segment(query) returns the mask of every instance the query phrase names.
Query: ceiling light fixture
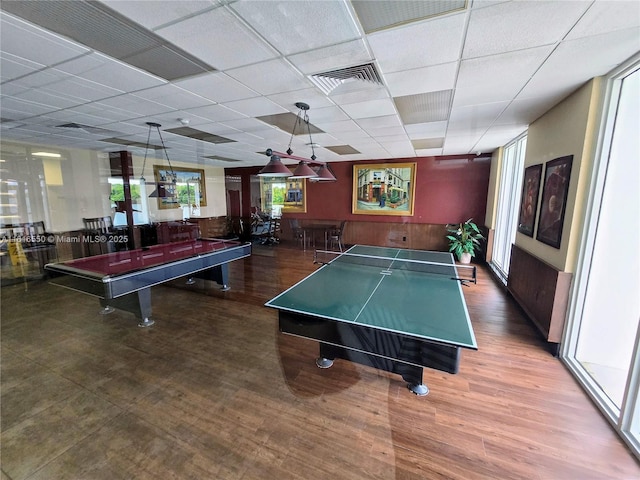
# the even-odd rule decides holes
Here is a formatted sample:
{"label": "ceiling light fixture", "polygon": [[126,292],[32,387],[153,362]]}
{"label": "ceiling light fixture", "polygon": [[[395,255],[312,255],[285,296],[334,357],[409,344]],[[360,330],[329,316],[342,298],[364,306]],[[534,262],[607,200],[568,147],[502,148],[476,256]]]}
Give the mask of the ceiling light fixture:
{"label": "ceiling light fixture", "polygon": [[[320,146],[313,141],[310,130],[309,118],[307,112],[310,108],[309,105],[303,102],[294,103],[298,110],[286,153],[276,152],[269,148],[266,151],[266,155],[271,157],[269,162],[258,174],[258,176],[278,176],[299,179],[309,178],[311,180],[336,181],[335,177],[327,167],[326,163],[317,161],[314,148]],[[311,147],[312,151],[312,156],[308,159],[300,157],[294,156],[291,147],[292,141],[296,133],[296,129],[300,123],[306,124],[309,141],[307,145]],[[299,162],[292,174],[286,166],[281,163],[281,158],[286,158],[298,160]],[[319,168],[312,168],[310,165],[319,166]]]}

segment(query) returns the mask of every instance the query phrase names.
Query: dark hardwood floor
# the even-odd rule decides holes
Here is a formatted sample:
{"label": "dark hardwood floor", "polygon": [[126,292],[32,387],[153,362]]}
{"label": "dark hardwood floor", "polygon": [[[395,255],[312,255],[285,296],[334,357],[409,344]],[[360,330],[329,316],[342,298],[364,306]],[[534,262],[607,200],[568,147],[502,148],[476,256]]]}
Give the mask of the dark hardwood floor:
{"label": "dark hardwood floor", "polygon": [[277,311],[263,307],[264,302],[313,271],[312,253],[285,244],[269,247],[255,246],[253,257],[231,264],[231,290],[225,293],[202,284],[186,287],[182,281],[152,289],[155,326],[140,330],[133,316],[119,311],[101,317],[97,299],[40,282],[1,288],[1,446],[2,480],[103,479],[334,479],[461,479],[591,480],[640,478],[640,466],[560,361],[549,354],[537,332],[484,268],[480,268],[478,284],[464,289],[480,350],[464,351],[459,375],[424,370],[430,394],[424,398],[413,395],[399,376],[339,360],[327,371],[315,367],[316,343],[277,332]]}

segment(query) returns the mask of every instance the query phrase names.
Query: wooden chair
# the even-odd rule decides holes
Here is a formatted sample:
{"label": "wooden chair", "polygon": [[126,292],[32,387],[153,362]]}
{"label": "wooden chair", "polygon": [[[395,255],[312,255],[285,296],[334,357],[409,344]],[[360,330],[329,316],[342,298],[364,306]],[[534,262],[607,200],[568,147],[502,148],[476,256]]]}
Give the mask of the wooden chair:
{"label": "wooden chair", "polygon": [[109,216],[102,216],[104,217],[83,218],[84,228],[85,230],[97,233],[98,234],[104,234],[113,233],[114,230],[113,225],[113,219]]}
{"label": "wooden chair", "polygon": [[293,239],[295,240],[302,246],[303,250],[306,250],[307,244],[307,239],[305,230],[300,226],[298,219],[289,219],[289,223],[292,234]]}
{"label": "wooden chair", "polygon": [[104,217],[83,218],[84,227],[83,234],[83,242],[85,253],[87,256],[116,252],[116,243],[107,238],[105,243],[100,240],[101,236],[115,235],[112,218],[109,216],[102,216]]}
{"label": "wooden chair", "polygon": [[259,238],[262,245],[274,245],[280,243],[281,223],[280,218],[271,218],[265,222],[261,231],[256,232],[255,237]]}
{"label": "wooden chair", "polygon": [[341,253],[343,250],[343,244],[342,240],[344,229],[347,220],[343,220],[338,228],[331,230],[328,234],[328,238],[330,249],[334,250],[336,245]]}

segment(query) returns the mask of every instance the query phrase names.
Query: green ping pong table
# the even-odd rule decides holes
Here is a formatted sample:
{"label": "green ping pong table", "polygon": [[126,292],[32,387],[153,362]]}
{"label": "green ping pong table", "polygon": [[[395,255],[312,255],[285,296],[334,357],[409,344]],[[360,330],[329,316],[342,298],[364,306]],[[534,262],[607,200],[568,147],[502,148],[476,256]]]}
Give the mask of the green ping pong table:
{"label": "green ping pong table", "polygon": [[[451,373],[458,373],[461,348],[478,350],[461,285],[476,281],[475,268],[456,265],[450,253],[355,245],[342,254],[338,254],[307,277],[264,304],[279,311],[280,332],[319,341],[320,355],[316,362],[320,368],[330,368],[335,358],[345,359],[402,375],[410,390],[418,395],[426,395],[429,391],[422,381],[423,366]],[[470,273],[460,273],[463,268],[472,268]]]}

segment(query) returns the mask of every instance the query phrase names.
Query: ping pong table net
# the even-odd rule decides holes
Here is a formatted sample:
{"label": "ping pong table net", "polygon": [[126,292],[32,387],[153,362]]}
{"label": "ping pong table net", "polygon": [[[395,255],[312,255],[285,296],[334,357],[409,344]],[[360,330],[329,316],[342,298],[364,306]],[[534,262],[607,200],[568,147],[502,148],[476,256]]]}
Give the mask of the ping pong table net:
{"label": "ping pong table net", "polygon": [[[394,271],[399,271],[403,270],[422,273],[426,275],[440,276],[458,281],[462,284],[477,283],[477,266],[418,259],[360,254],[356,253],[316,250],[314,254],[314,264],[329,265],[335,262],[340,263],[346,263],[368,267],[380,268],[380,274],[390,274]],[[424,252],[428,256],[429,252]]]}

